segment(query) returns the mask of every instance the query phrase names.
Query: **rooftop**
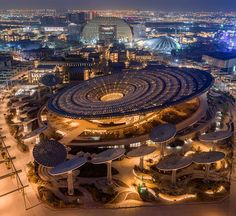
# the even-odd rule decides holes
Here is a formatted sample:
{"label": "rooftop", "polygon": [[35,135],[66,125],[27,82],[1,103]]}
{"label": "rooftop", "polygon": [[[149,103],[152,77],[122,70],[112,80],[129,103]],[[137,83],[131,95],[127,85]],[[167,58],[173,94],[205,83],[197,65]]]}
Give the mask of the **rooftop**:
{"label": "rooftop", "polygon": [[[141,114],[155,111],[187,101],[199,96],[208,90],[213,85],[213,78],[209,73],[197,70],[182,70],[175,68],[164,68],[153,71],[136,71],[125,73],[117,73],[112,75],[91,79],[75,85],[71,85],[58,92],[55,96],[50,99],[47,105],[49,110],[55,114],[61,116],[68,118],[82,119],[107,118]],[[108,101],[101,100],[105,95],[112,96],[114,93],[119,93],[122,97],[111,99]]]}
{"label": "rooftop", "polygon": [[58,142],[54,140],[46,140],[34,146],[33,151],[33,156],[36,162],[41,165],[47,167],[54,167],[61,163],[65,161],[67,154],[67,152],[65,146]]}
{"label": "rooftop", "polygon": [[213,53],[209,53],[205,55],[212,57],[213,58],[214,58],[222,60],[228,60],[236,58],[236,52],[215,52]]}
{"label": "rooftop", "polygon": [[69,171],[73,171],[73,170],[77,169],[82,166],[87,162],[87,159],[84,157],[76,157],[72,159],[64,162],[51,169],[49,172],[51,175],[60,175],[68,173]]}
{"label": "rooftop", "polygon": [[153,129],[150,134],[150,138],[153,142],[160,143],[165,142],[173,138],[176,134],[176,129],[175,125],[169,124],[161,124],[163,125],[159,125],[154,128]]}

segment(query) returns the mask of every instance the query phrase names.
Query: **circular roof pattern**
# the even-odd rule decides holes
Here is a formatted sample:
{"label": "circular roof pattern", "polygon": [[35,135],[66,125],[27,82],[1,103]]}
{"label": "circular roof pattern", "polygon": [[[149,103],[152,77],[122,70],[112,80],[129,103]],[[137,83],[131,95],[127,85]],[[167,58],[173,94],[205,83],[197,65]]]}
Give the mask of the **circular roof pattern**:
{"label": "circular roof pattern", "polygon": [[176,134],[177,131],[175,125],[171,124],[161,124],[163,125],[159,125],[152,129],[152,130],[149,137],[151,141],[158,143],[166,142],[173,138]]}
{"label": "circular roof pattern", "polygon": [[105,163],[109,161],[117,159],[124,155],[125,151],[125,149],[121,148],[115,148],[113,149],[109,149],[98,154],[90,161],[94,164],[98,164]]}
{"label": "circular roof pattern", "polygon": [[72,159],[64,162],[51,169],[49,172],[51,175],[60,175],[70,172],[68,171],[72,171],[76,169],[77,169],[82,166],[87,162],[87,159],[84,157],[76,157]]}
{"label": "circular roof pattern", "polygon": [[140,157],[148,155],[154,152],[155,150],[156,152],[156,147],[144,145],[141,146],[128,152],[127,155],[129,157]]}
{"label": "circular roof pattern", "polygon": [[208,142],[219,141],[224,140],[232,136],[232,132],[230,131],[216,131],[214,132],[213,132],[202,135],[199,136],[200,141]]}
{"label": "circular roof pattern", "polygon": [[197,155],[194,156],[193,160],[195,163],[202,164],[207,164],[214,163],[221,160],[225,157],[225,154],[223,152],[215,151],[212,151],[208,152],[202,152]]}
{"label": "circular roof pattern", "polygon": [[183,156],[174,155],[167,157],[162,160],[157,164],[156,168],[160,170],[167,171],[176,170],[184,168],[188,166],[193,162],[193,158],[190,156]]}
{"label": "circular roof pattern", "polygon": [[62,81],[60,77],[59,77],[54,74],[52,74],[48,73],[41,77],[40,82],[41,83],[46,86],[48,87],[52,87],[57,85],[58,84]]}
{"label": "circular roof pattern", "polygon": [[180,49],[181,47],[179,43],[173,38],[168,36],[159,36],[161,37],[147,39],[136,42],[138,43],[138,45],[151,50],[155,52],[164,53],[169,53],[173,50]]}
{"label": "circular roof pattern", "polygon": [[[184,102],[200,95],[207,91],[213,85],[213,78],[209,73],[197,70],[185,70],[185,71],[174,68],[167,68],[155,71],[143,71],[122,73],[91,79],[76,85],[72,85],[60,91],[48,101],[48,109],[55,114],[68,118],[82,119],[107,118],[141,114],[159,110],[164,108]],[[110,96],[115,93],[121,95],[123,95],[115,99]],[[109,94],[110,100],[100,100]]]}
{"label": "circular roof pattern", "polygon": [[33,151],[33,156],[36,162],[41,165],[47,167],[54,167],[61,163],[65,161],[67,154],[67,152],[65,146],[58,142],[54,140],[46,140],[48,141],[44,141],[39,144],[34,146]]}

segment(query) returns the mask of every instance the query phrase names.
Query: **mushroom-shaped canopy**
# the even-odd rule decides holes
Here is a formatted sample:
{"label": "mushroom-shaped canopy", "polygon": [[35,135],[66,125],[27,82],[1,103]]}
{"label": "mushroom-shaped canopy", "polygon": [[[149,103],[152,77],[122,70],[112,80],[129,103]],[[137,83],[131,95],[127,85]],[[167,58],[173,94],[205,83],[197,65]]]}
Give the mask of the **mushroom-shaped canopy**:
{"label": "mushroom-shaped canopy", "polygon": [[155,150],[156,152],[156,147],[144,145],[143,145],[139,147],[130,151],[126,154],[129,157],[142,157],[150,154],[154,152]]}
{"label": "mushroom-shaped canopy", "polygon": [[65,146],[55,140],[46,140],[44,141],[43,141],[37,145],[34,146],[33,151],[33,156],[36,162],[41,165],[47,167],[54,167],[66,160],[67,152]]}
{"label": "mushroom-shaped canopy", "polygon": [[225,157],[225,154],[223,152],[215,151],[210,151],[208,152],[202,152],[198,154],[193,157],[193,161],[198,164],[209,164],[214,163],[221,160]]}
{"label": "mushroom-shaped canopy", "polygon": [[64,162],[51,169],[49,172],[51,175],[60,175],[70,172],[68,171],[72,171],[79,168],[84,165],[87,161],[88,160],[84,157],[80,157],[76,156],[76,157],[70,160]]}
{"label": "mushroom-shaped canopy", "polygon": [[176,134],[176,129],[175,125],[171,124],[161,124],[163,125],[159,125],[154,128],[153,129],[150,134],[150,140],[154,142],[159,143],[166,142],[172,139]]}
{"label": "mushroom-shaped canopy", "polygon": [[209,133],[202,135],[199,136],[200,141],[207,142],[219,141],[224,140],[232,136],[232,132],[228,130],[226,131],[217,131]]}
{"label": "mushroom-shaped canopy", "polygon": [[106,162],[114,160],[119,158],[124,155],[125,151],[125,149],[121,148],[116,148],[112,149],[109,149],[98,154],[90,161],[94,164],[97,164],[106,163]]}
{"label": "mushroom-shaped canopy", "polygon": [[38,128],[28,134],[21,138],[24,140],[32,138],[42,133],[46,130],[47,130],[48,127],[47,126],[43,126],[43,127]]}
{"label": "mushroom-shaped canopy", "polygon": [[193,162],[193,158],[190,156],[186,156],[173,155],[166,157],[157,164],[156,168],[160,170],[167,171],[177,170],[180,169],[184,168],[188,166]]}

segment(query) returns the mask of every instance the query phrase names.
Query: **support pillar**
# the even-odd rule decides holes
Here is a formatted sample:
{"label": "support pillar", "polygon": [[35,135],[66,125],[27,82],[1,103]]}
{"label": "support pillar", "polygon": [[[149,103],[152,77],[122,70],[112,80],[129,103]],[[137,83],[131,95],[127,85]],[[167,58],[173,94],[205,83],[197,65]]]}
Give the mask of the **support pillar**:
{"label": "support pillar", "polygon": [[166,144],[162,143],[161,144],[160,157],[163,158],[164,156],[164,149],[165,145]]}
{"label": "support pillar", "polygon": [[214,141],[213,142],[212,150],[215,151],[216,149],[216,143],[218,142]]}
{"label": "support pillar", "polygon": [[206,164],[205,169],[206,169],[205,172],[205,180],[208,180],[210,168],[210,164]]}
{"label": "support pillar", "polygon": [[144,156],[141,156],[140,159],[140,164],[139,162],[140,169],[143,169],[144,167]]}
{"label": "support pillar", "polygon": [[24,124],[23,127],[23,131],[25,134],[29,133],[29,129],[28,124]]}
{"label": "support pillar", "polygon": [[36,137],[35,145],[36,143],[36,145],[39,144],[40,140],[40,135],[39,133]]}
{"label": "support pillar", "polygon": [[171,179],[172,185],[176,185],[176,170],[172,170],[172,178]]}
{"label": "support pillar", "polygon": [[40,89],[38,87],[37,92],[37,94],[38,100],[42,100],[41,99]]}
{"label": "support pillar", "polygon": [[20,114],[20,109],[18,108],[16,108],[16,116],[17,122],[20,118],[19,119]]}
{"label": "support pillar", "polygon": [[67,179],[68,187],[68,195],[74,195],[74,189],[73,178],[73,174],[71,170],[70,172],[69,170]]}
{"label": "support pillar", "polygon": [[111,165],[112,161],[108,161],[107,164],[107,182],[110,186],[112,183],[112,166]]}

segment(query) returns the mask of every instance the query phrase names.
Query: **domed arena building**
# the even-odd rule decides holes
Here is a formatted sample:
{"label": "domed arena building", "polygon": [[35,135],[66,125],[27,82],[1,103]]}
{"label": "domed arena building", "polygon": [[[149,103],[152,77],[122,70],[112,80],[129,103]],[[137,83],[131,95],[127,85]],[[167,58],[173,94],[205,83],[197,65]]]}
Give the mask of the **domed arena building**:
{"label": "domed arena building", "polygon": [[[73,146],[122,146],[131,145],[135,143],[149,140],[149,135],[151,130],[158,125],[169,123],[176,125],[178,131],[182,130],[186,127],[202,118],[206,114],[207,104],[205,94],[213,83],[213,78],[209,73],[197,70],[187,70],[183,71],[175,68],[165,68],[165,69],[154,71],[138,71],[122,73],[96,78],[83,82],[79,84],[71,85],[61,90],[51,98],[44,109],[44,119],[46,114],[48,128],[47,133],[58,133],[62,135],[60,142],[66,145]],[[42,124],[41,118],[43,112],[39,114],[39,120]]]}
{"label": "domed arena building", "polygon": [[173,38],[168,36],[162,36],[157,38],[153,38],[142,40],[137,42],[138,46],[143,48],[146,49],[150,50],[154,52],[167,54],[171,53],[172,50],[176,50],[181,48],[180,44]]}
{"label": "domed arena building", "polygon": [[128,23],[127,23],[123,20],[119,18],[113,17],[96,17],[96,18],[92,20],[84,26],[81,36],[81,41],[85,44],[95,44],[99,41],[103,41],[107,43],[110,43],[114,41],[118,41],[123,43],[130,42],[133,40],[133,34],[131,28]]}

